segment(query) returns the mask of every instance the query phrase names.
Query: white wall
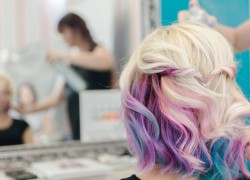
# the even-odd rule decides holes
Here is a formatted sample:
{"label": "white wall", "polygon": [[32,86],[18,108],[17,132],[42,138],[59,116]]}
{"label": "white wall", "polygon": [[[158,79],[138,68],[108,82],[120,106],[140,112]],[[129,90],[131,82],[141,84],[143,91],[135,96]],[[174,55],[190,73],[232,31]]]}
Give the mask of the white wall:
{"label": "white wall", "polygon": [[49,47],[59,47],[63,44],[58,33],[56,28],[58,19],[65,14],[66,8],[66,0],[0,0],[0,69],[8,72],[17,85],[23,82],[32,82],[36,88],[37,87],[39,97],[43,97],[48,95],[53,87],[53,82],[55,78],[55,74],[52,68],[45,62],[45,50]]}
{"label": "white wall", "polygon": [[66,5],[66,0],[0,0],[0,50],[4,48],[10,49],[16,51],[21,49],[33,43],[40,43],[46,47],[55,44],[57,37],[56,29],[54,28],[56,24],[56,20],[65,13]]}

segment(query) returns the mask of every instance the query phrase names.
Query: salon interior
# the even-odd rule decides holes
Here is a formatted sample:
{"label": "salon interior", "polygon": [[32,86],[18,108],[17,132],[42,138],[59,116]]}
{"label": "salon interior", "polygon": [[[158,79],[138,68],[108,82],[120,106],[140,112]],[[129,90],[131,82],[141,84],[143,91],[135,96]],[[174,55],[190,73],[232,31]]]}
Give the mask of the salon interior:
{"label": "salon interior", "polygon": [[[189,12],[188,0],[177,1],[173,0],[0,0],[0,114],[0,180],[24,180],[28,179],[69,180],[118,180],[133,174],[137,171],[137,160],[129,146],[120,108],[121,108],[121,93],[119,89],[119,76],[134,49],[141,43],[145,36],[157,27],[169,25],[178,21],[178,12],[185,9]],[[234,27],[240,24],[249,18],[249,1],[245,0],[236,1],[230,0],[200,0],[200,3],[205,10],[216,16],[221,23]],[[236,59],[240,61],[241,65],[238,71],[238,82],[246,96],[250,98],[249,73],[249,52],[245,51],[236,55]]]}

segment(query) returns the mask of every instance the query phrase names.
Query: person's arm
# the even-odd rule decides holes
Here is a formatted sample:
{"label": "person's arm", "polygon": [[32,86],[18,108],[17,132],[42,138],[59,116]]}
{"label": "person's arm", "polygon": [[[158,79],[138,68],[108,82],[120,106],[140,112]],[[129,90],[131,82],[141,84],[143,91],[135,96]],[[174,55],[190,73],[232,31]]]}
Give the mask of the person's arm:
{"label": "person's arm", "polygon": [[235,29],[218,24],[215,24],[213,28],[222,34],[223,34],[226,39],[231,43],[237,52],[240,52],[249,48],[250,48],[250,20],[248,20],[241,25],[235,28]]}
{"label": "person's arm", "polygon": [[35,110],[38,111],[46,110],[50,108],[54,107],[58,105],[63,101],[64,97],[64,88],[62,88],[59,93],[56,93],[40,102],[35,105]]}
{"label": "person's arm", "polygon": [[31,128],[29,127],[27,127],[24,132],[23,135],[22,140],[23,138],[23,143],[26,144],[32,144],[33,143],[32,136]]}
{"label": "person's arm", "polygon": [[95,48],[96,49],[92,52],[81,52],[78,54],[72,54],[63,52],[59,52],[54,50],[49,50],[47,53],[47,58],[49,62],[51,62],[59,60],[67,60],[71,64],[88,69],[100,71],[108,70],[112,70],[114,67],[114,61],[113,56],[104,48],[99,46]]}
{"label": "person's arm", "polygon": [[50,96],[40,102],[37,103],[29,107],[22,108],[21,111],[22,113],[27,114],[40,111],[46,110],[50,108],[54,107],[60,104],[64,99],[64,86],[58,90],[58,91],[54,93]]}
{"label": "person's arm", "polygon": [[42,121],[43,125],[43,134],[48,135],[46,136],[51,136],[54,130],[53,127],[53,120],[49,111],[47,111],[44,115],[42,120],[43,122]]}
{"label": "person's arm", "polygon": [[111,78],[112,89],[117,89],[119,87],[117,79],[117,75],[115,69],[112,71],[112,80]]}
{"label": "person's arm", "polygon": [[[249,37],[250,31],[250,19],[239,26],[235,28],[228,27],[220,24],[217,22],[217,18],[205,12],[206,16],[208,25],[210,26],[219,32],[231,43],[234,48],[236,52],[240,52],[249,48],[250,48],[250,35]],[[180,22],[187,21],[190,16],[190,12],[188,10],[178,11],[178,21]],[[188,5],[200,7],[199,2],[198,0],[190,0]],[[202,22],[200,23],[205,23],[203,22]]]}

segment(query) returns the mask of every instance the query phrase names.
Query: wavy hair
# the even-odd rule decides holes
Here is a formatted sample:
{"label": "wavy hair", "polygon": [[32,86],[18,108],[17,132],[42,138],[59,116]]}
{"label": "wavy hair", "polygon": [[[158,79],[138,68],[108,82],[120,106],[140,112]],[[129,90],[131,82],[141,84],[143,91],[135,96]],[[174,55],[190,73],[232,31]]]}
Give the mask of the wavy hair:
{"label": "wavy hair", "polygon": [[250,106],[237,84],[235,78],[235,73],[237,65],[234,59],[232,48],[221,34],[203,25],[187,23],[180,23],[167,27],[160,27],[146,37],[142,43],[134,52],[122,73],[120,80],[120,85],[122,93],[122,115],[131,147],[138,157],[138,165],[141,170],[150,171],[154,166],[161,167],[162,172],[169,172],[181,174],[185,177],[198,176],[202,179],[222,179],[229,180],[244,176],[250,177],[246,163],[245,150],[245,144],[242,137],[242,130],[246,127],[244,118],[250,114]]}

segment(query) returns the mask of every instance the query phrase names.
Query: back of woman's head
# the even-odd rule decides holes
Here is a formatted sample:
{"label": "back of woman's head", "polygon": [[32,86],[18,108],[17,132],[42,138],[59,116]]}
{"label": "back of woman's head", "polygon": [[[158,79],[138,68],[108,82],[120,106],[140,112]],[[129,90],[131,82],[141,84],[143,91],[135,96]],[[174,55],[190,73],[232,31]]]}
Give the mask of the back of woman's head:
{"label": "back of woman's head", "polygon": [[244,145],[241,132],[245,125],[243,117],[250,114],[250,105],[238,87],[235,78],[236,64],[233,57],[232,49],[222,35],[215,31],[202,25],[184,23],[160,28],[151,33],[135,51],[131,57],[121,76],[120,85],[122,91],[123,117],[131,146],[138,157],[139,167],[144,170],[149,170],[155,165],[161,167],[164,172],[171,172],[180,173],[186,176],[193,176],[198,175],[211,179],[232,179],[239,177],[241,173],[250,176],[244,160],[245,143]]}

